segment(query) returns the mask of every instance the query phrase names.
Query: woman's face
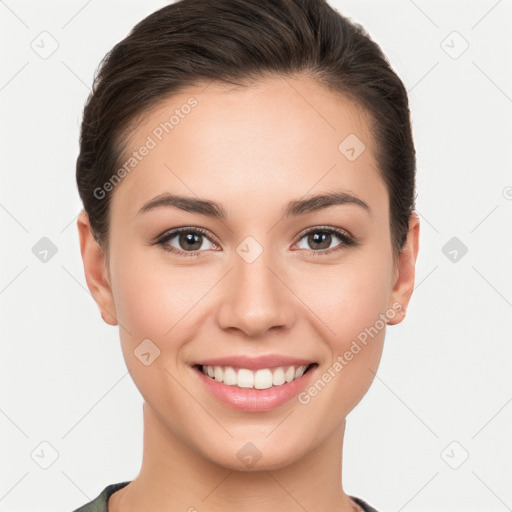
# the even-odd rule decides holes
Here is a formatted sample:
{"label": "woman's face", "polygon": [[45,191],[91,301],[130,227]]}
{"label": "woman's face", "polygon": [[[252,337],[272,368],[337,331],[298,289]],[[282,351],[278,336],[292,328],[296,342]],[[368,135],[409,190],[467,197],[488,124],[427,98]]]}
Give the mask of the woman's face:
{"label": "woman's face", "polygon": [[[389,197],[374,156],[375,146],[365,114],[353,104],[305,78],[272,79],[241,90],[218,85],[190,88],[159,105],[138,123],[130,139],[121,181],[113,187],[109,242],[110,254],[107,292],[94,296],[119,324],[123,353],[128,368],[151,413],[168,434],[209,460],[233,469],[247,469],[256,458],[258,469],[283,467],[307,454],[343,426],[344,419],[368,390],[381,357],[386,321],[400,322],[399,303],[406,306],[412,288],[413,258],[401,264],[393,260],[389,223]],[[149,206],[154,199],[168,195],[183,197]],[[198,365],[211,363],[214,379],[204,374]],[[303,376],[288,382],[299,366],[309,366]],[[170,233],[177,228],[185,228],[182,233]],[[330,195],[330,199],[310,199]]]}

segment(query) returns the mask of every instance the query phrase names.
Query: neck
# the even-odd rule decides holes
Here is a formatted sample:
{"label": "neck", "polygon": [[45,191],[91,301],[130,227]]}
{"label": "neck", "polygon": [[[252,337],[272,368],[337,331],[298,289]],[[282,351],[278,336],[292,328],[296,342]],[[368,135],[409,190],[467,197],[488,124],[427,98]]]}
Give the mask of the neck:
{"label": "neck", "polygon": [[139,475],[130,484],[113,494],[108,503],[108,512],[160,511],[181,510],[191,512],[227,512],[243,510],[247,512],[259,512],[263,509],[272,510],[331,512],[352,512],[360,509],[344,492],[342,486],[342,452],[345,421],[329,437],[303,457],[280,469],[270,470],[237,471],[222,467],[207,459],[184,443],[161,422],[149,405],[144,403],[144,449],[142,466]]}

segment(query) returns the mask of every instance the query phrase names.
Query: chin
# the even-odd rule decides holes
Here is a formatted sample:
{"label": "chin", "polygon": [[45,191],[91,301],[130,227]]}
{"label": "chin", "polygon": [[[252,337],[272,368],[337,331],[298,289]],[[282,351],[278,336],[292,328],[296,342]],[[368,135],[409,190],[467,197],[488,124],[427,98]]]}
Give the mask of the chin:
{"label": "chin", "polygon": [[258,436],[253,432],[247,435],[237,435],[227,443],[217,443],[212,452],[212,445],[198,451],[206,458],[217,465],[231,470],[248,472],[278,470],[293,464],[303,456],[302,450],[298,449],[299,443],[304,441],[303,435],[295,441],[288,436],[289,445],[284,445],[281,439],[271,440],[267,438],[268,431]]}

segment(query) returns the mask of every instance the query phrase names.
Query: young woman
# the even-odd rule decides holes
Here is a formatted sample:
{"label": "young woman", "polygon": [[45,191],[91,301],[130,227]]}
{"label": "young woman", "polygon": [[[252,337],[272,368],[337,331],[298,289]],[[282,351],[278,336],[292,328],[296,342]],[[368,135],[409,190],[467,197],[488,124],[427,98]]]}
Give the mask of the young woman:
{"label": "young woman", "polygon": [[413,290],[420,224],[415,211],[415,155],[406,90],[378,47],[363,30],[321,0],[180,0],[143,19],[103,60],[84,111],[76,178],[84,209],[77,222],[86,281],[106,323],[118,326],[126,365],[144,400],[144,450],[141,471],[135,479],[110,485],[78,511],[140,512],[165,511],[375,511],[364,499],[346,494],[342,484],[342,452],[346,417],[367,392],[379,364],[387,325],[401,323]]}

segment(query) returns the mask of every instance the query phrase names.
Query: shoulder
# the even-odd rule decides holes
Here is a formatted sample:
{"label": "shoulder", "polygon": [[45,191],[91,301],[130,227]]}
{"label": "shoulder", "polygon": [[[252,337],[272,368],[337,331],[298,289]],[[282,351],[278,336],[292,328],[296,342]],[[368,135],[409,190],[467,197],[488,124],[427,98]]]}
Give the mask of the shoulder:
{"label": "shoulder", "polygon": [[364,511],[365,512],[378,512],[378,511],[363,500],[361,498],[353,497],[355,496],[350,496],[351,499],[361,506]]}
{"label": "shoulder", "polygon": [[80,507],[72,512],[108,512],[108,508],[107,505],[109,497],[116,491],[127,485],[131,481],[125,481],[123,482],[111,484],[104,488],[101,492],[96,498]]}

